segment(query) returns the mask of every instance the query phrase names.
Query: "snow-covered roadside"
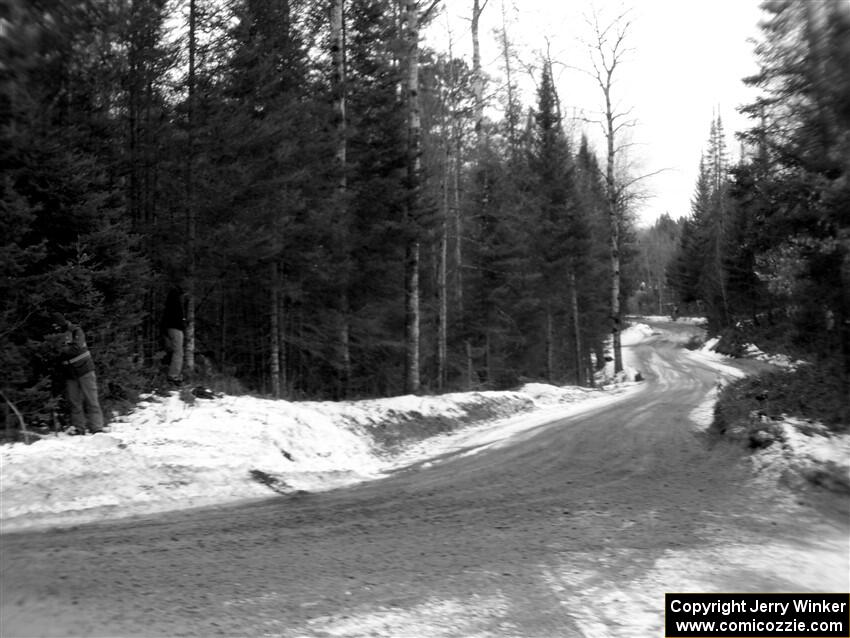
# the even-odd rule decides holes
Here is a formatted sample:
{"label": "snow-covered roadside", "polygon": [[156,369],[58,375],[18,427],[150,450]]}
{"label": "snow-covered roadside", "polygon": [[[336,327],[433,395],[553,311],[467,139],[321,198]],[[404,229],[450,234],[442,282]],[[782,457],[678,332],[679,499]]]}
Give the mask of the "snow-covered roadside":
{"label": "snow-covered roadside", "polygon": [[[386,476],[389,471],[459,449],[492,444],[495,440],[536,426],[549,419],[619,400],[637,386],[626,384],[602,391],[532,383],[512,392],[476,392],[429,396],[408,396],[352,402],[293,402],[229,396],[184,403],[176,392],[167,398],[150,396],[135,411],[112,422],[107,433],[84,437],[61,435],[26,445],[18,443],[0,448],[0,530],[6,531],[83,522],[266,497],[274,492],[318,491]],[[407,445],[390,453],[376,442],[375,429],[413,429]],[[463,428],[415,443],[417,427],[431,420]]]}
{"label": "snow-covered roadside", "polygon": [[[112,422],[108,433],[82,437],[58,435],[27,445],[21,443],[0,447],[0,531],[75,523],[265,497],[274,492],[318,491],[382,477],[402,467],[431,462],[445,454],[472,454],[554,419],[575,414],[622,399],[641,386],[631,383],[615,383],[608,369],[604,391],[530,383],[513,392],[476,392],[429,396],[409,396],[351,402],[293,402],[230,396],[184,403],[176,393],[168,397],[150,397],[133,412]],[[828,436],[824,429],[810,426],[801,433],[790,422],[780,444],[766,448],[752,457],[761,470],[781,471],[791,468],[812,479],[826,467],[850,485],[850,436]],[[722,377],[744,376],[726,357],[711,350],[711,344],[688,355],[716,368]],[[702,429],[711,425],[718,387],[690,417]],[[634,345],[658,332],[639,322],[622,333],[623,346]],[[630,348],[624,347],[623,358],[630,379],[637,373]],[[821,476],[820,482],[832,485],[836,480]]]}
{"label": "snow-covered roadside", "polygon": [[[762,479],[780,480],[798,487],[810,483],[822,486],[832,490],[850,493],[850,434],[836,434],[829,431],[823,424],[805,421],[791,416],[785,416],[777,420],[753,415],[752,419],[757,419],[765,437],[764,445],[750,456],[755,470]],[[701,349],[691,352],[690,356],[734,378],[744,377],[743,371],[728,365],[730,358],[713,350],[719,339],[714,338],[707,341]],[[714,418],[714,408],[722,385],[718,384],[689,416],[699,429],[706,430],[712,425]],[[783,368],[793,369],[804,363],[780,354],[770,356],[751,344],[746,347],[747,357]],[[746,429],[746,424],[739,424],[738,429]],[[728,432],[732,437],[736,432]]]}
{"label": "snow-covered roadside", "polygon": [[814,484],[837,492],[850,493],[850,435],[835,435],[830,433],[825,426],[790,417],[770,423],[772,443],[753,456],[753,462],[759,474],[769,479],[780,480],[795,487],[804,487],[808,484]]}

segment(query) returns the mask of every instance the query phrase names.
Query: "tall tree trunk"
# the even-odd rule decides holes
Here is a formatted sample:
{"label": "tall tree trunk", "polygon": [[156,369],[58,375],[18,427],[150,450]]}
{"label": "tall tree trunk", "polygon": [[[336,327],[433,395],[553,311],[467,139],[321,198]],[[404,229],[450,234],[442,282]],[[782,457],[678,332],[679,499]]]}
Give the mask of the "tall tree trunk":
{"label": "tall tree trunk", "polygon": [[406,306],[406,366],[405,389],[407,393],[418,393],[420,386],[419,357],[420,318],[419,311],[419,275],[420,245],[418,240],[409,240],[406,247],[405,266],[406,273],[405,284]]}
{"label": "tall tree trunk", "polygon": [[478,381],[474,366],[474,359],[471,341],[468,338],[465,342],[467,382],[467,388],[471,388],[477,385]]}
{"label": "tall tree trunk", "polygon": [[570,288],[570,301],[573,327],[574,329],[574,343],[576,374],[576,384],[580,386],[584,385],[581,335],[579,305],[578,303],[577,282],[575,271],[572,268],[569,274]]}
{"label": "tall tree trunk", "polygon": [[351,377],[350,330],[350,294],[349,290],[351,261],[349,249],[349,218],[347,186],[347,129],[346,96],[345,15],[345,0],[332,0],[331,23],[331,44],[334,72],[333,78],[337,124],[337,139],[336,158],[338,174],[337,197],[339,219],[338,223],[339,233],[337,240],[342,256],[339,307],[339,335],[338,339],[339,359],[338,365],[341,377],[341,395],[346,396],[350,393]]}
{"label": "tall tree trunk", "polygon": [[[446,152],[446,196],[447,214],[446,218],[447,232],[450,220],[454,238],[454,242],[451,248],[454,267],[451,276],[452,310],[460,321],[463,316],[463,221],[461,205],[461,181],[463,134],[460,117],[448,117],[450,125],[444,128],[447,143]],[[449,64],[449,93],[451,97],[449,103],[453,112],[459,107],[459,80],[455,73],[455,65]],[[454,60],[453,47],[453,40],[450,33],[448,45],[449,60]],[[449,253],[449,246],[445,250]]]}
{"label": "tall tree trunk", "polygon": [[454,139],[455,150],[452,175],[453,179],[453,199],[455,244],[454,249],[455,277],[454,286],[456,297],[456,311],[458,317],[462,317],[464,306],[463,273],[463,243],[464,225],[463,212],[461,206],[461,178],[462,164],[461,160],[462,146],[462,136],[460,127],[456,126]]}
{"label": "tall tree trunk", "polygon": [[437,275],[437,303],[438,307],[437,328],[437,389],[442,391],[447,380],[448,292],[447,272],[448,250],[448,224],[450,212],[449,195],[449,186],[451,178],[451,143],[449,133],[448,119],[446,112],[448,105],[444,103],[442,130],[446,146],[446,152],[444,158],[442,194],[442,216],[440,221]]}
{"label": "tall tree trunk", "polygon": [[419,280],[420,246],[418,223],[418,210],[420,203],[421,123],[419,91],[419,8],[414,0],[404,0],[406,25],[405,38],[407,49],[407,85],[406,90],[408,122],[408,185],[409,191],[406,214],[407,229],[409,236],[406,241],[405,261],[406,335],[405,390],[409,393],[417,393],[420,388],[419,356],[420,318],[420,297]]}
{"label": "tall tree trunk", "polygon": [[518,148],[517,135],[517,126],[516,115],[517,111],[516,98],[513,82],[513,73],[511,59],[510,44],[507,32],[507,20],[504,0],[502,0],[501,6],[502,18],[501,42],[505,68],[505,76],[507,95],[507,111],[506,116],[508,128],[508,140],[511,158],[515,157]]}
{"label": "tall tree trunk", "polygon": [[546,346],[546,376],[549,383],[554,383],[555,367],[554,338],[554,322],[551,307],[547,307],[546,314],[545,340]]}
{"label": "tall tree trunk", "polygon": [[287,327],[286,300],[283,291],[283,279],[284,273],[282,264],[280,264],[278,270],[279,278],[278,315],[279,366],[281,391],[285,394],[289,392],[289,381],[287,371],[288,358],[287,357]]}
{"label": "tall tree trunk", "polygon": [[[140,45],[138,41],[140,37],[136,32],[128,54],[129,60],[128,131],[128,139],[130,162],[128,185],[128,207],[130,211],[133,231],[138,232],[143,226],[143,222],[140,203],[142,201],[140,180],[141,130],[141,89],[142,79]],[[134,1],[133,11],[138,11]]]}
{"label": "tall tree trunk", "polygon": [[606,166],[606,188],[610,233],[611,299],[612,344],[614,360],[614,372],[617,373],[623,370],[621,343],[621,331],[622,327],[620,303],[620,222],[618,189],[615,179],[615,133],[610,92],[610,74],[609,83],[605,92],[606,114],[607,161]]}
{"label": "tall tree trunk", "polygon": [[270,374],[272,395],[275,399],[279,399],[281,395],[280,353],[281,349],[280,334],[280,317],[279,312],[280,308],[279,301],[280,294],[278,266],[277,262],[270,263],[270,280],[271,284],[270,305]]}
{"label": "tall tree trunk", "polygon": [[605,179],[607,214],[609,218],[610,240],[611,292],[610,298],[612,343],[615,373],[622,371],[621,331],[622,327],[622,314],[620,306],[620,287],[621,283],[620,262],[620,234],[622,198],[623,194],[617,181],[615,172],[617,147],[615,140],[617,133],[627,124],[622,121],[624,114],[615,112],[612,97],[613,76],[624,55],[622,46],[631,24],[624,19],[624,14],[603,29],[599,23],[599,17],[597,13],[592,24],[595,31],[595,41],[592,47],[597,57],[593,62],[596,81],[602,92],[604,100],[604,117],[603,126],[606,138],[607,152]]}
{"label": "tall tree trunk", "polygon": [[[487,1],[482,5],[480,0],[473,0],[473,7],[471,23],[471,32],[473,51],[472,77],[474,101],[474,127],[476,138],[476,144],[475,161],[477,165],[478,177],[482,184],[486,183],[483,166],[484,154],[484,81],[481,62],[479,28],[480,18]],[[480,215],[483,210],[486,205],[486,190],[482,188],[482,199],[478,203]],[[485,356],[489,348],[489,335],[485,326],[484,333]],[[490,368],[489,363],[485,361],[486,382],[490,382]],[[468,348],[468,352],[472,353],[472,348]],[[479,334],[478,340],[480,344],[481,338]]]}
{"label": "tall tree trunk", "polygon": [[471,23],[471,31],[473,47],[473,64],[472,73],[473,77],[474,109],[476,141],[478,154],[477,161],[481,161],[483,156],[482,152],[484,136],[483,126],[484,116],[484,82],[481,64],[481,60],[479,36],[479,27],[480,17],[486,4],[487,0],[481,5],[480,0],[473,0],[473,11]]}
{"label": "tall tree trunk", "polygon": [[196,0],[189,0],[189,58],[188,81],[188,149],[186,167],[187,235],[186,239],[187,261],[187,284],[186,288],[187,306],[184,368],[190,372],[194,371],[195,363],[196,331],[195,311],[196,303],[196,237],[197,213],[194,195],[194,152],[196,107],[195,109],[196,91]]}
{"label": "tall tree trunk", "polygon": [[488,388],[492,388],[494,379],[492,364],[492,346],[491,339],[492,335],[490,330],[487,330],[485,334],[485,363],[486,377],[488,385]]}
{"label": "tall tree trunk", "polygon": [[228,297],[223,287],[220,291],[220,299],[219,322],[220,326],[219,333],[219,340],[217,354],[217,361],[219,365],[226,360],[228,352],[228,336],[227,332],[228,324],[227,301]]}

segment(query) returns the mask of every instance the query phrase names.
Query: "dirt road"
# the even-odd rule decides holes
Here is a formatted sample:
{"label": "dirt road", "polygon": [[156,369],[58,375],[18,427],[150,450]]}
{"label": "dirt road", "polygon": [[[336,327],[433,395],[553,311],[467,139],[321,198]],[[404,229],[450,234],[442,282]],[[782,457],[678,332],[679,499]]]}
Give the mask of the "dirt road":
{"label": "dirt road", "polygon": [[753,475],[745,452],[699,433],[689,418],[719,377],[680,347],[684,329],[670,325],[657,336],[635,347],[632,354],[647,378],[643,388],[629,398],[593,413],[549,423],[487,448],[465,450],[401,471],[387,479],[333,492],[274,498],[260,503],[192,511],[148,519],[2,537],[0,632],[4,636],[305,636],[481,637],[662,636],[664,591],[763,592],[848,591],[848,512],[843,499],[823,500],[817,508],[801,502],[799,497]]}

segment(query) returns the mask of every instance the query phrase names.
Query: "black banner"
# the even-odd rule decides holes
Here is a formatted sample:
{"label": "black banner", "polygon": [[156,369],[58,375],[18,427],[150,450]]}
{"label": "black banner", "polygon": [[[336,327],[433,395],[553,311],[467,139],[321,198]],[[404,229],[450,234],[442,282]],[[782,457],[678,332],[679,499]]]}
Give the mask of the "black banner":
{"label": "black banner", "polygon": [[755,594],[749,593],[667,593],[665,597],[665,638],[850,638],[850,593]]}

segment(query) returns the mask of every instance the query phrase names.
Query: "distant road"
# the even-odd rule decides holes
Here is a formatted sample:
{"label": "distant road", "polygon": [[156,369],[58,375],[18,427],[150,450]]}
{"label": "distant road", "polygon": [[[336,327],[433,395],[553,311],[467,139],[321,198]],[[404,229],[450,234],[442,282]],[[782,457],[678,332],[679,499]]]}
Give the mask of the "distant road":
{"label": "distant road", "polygon": [[1,636],[124,636],[441,637],[504,636],[530,638],[662,636],[664,592],[821,592],[850,590],[847,499],[820,498],[817,508],[752,471],[746,452],[700,432],[689,418],[718,382],[719,373],[681,348],[693,326],[657,323],[658,334],[631,348],[630,354],[647,379],[638,393],[592,413],[556,420],[474,453],[461,451],[381,480],[335,491],[56,531],[2,535],[0,629]]}

